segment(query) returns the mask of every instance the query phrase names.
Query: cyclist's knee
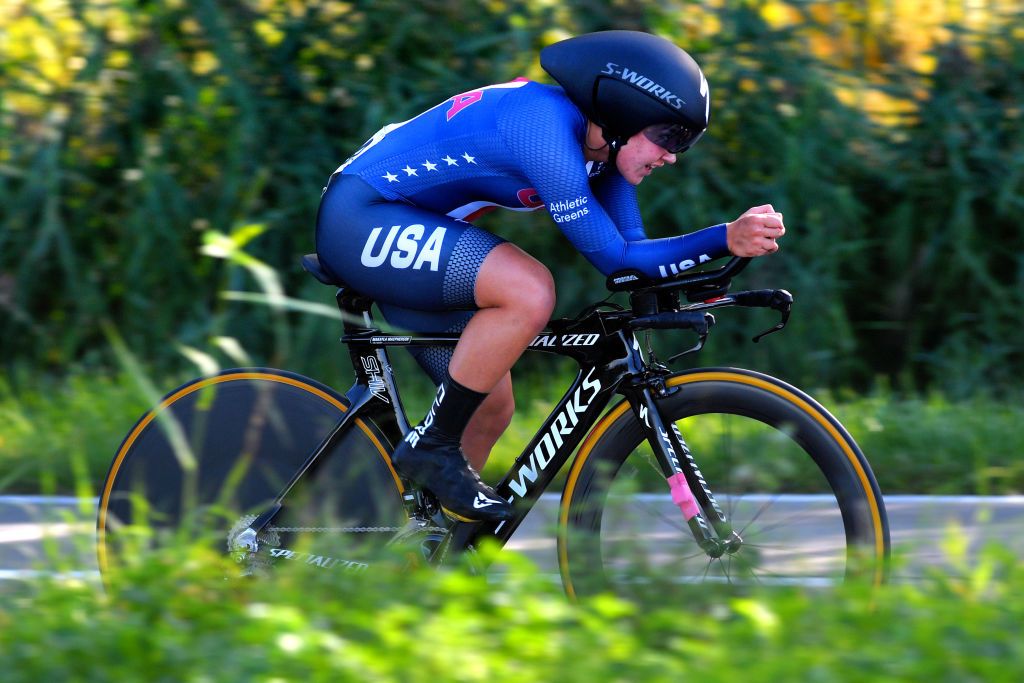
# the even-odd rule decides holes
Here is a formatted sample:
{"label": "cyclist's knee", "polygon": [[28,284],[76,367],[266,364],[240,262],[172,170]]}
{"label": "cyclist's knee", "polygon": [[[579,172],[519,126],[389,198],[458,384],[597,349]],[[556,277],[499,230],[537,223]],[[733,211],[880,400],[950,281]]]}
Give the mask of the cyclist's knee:
{"label": "cyclist's knee", "polygon": [[538,330],[546,325],[555,306],[555,282],[547,267],[514,245],[506,243],[494,249],[488,257],[480,271],[476,287],[477,303],[482,308],[504,308],[516,311],[523,324]]}
{"label": "cyclist's knee", "polygon": [[543,271],[532,275],[513,284],[516,301],[513,306],[523,311],[524,319],[524,324],[538,331],[545,327],[549,321],[555,307],[556,299],[554,282],[550,272],[542,266]]}

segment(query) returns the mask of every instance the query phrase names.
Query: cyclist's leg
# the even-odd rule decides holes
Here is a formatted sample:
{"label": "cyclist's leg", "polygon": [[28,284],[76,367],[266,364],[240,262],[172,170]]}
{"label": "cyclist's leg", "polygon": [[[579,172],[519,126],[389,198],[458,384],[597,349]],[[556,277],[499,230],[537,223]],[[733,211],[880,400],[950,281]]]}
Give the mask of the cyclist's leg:
{"label": "cyclist's leg", "polygon": [[410,330],[442,332],[462,332],[460,340],[450,357],[441,346],[412,353],[436,383],[440,384],[446,369],[454,380],[473,391],[488,394],[494,390],[529,344],[549,321],[555,302],[553,278],[547,268],[510,242],[494,244],[481,262],[475,275],[474,303],[480,309],[470,315],[463,311],[412,310],[386,303],[380,306],[388,322]]}
{"label": "cyclist's leg", "polygon": [[[418,359],[438,385],[447,369],[452,379],[471,390],[488,395],[474,414],[462,437],[463,450],[476,470],[482,468],[494,444],[510,423],[515,406],[509,370],[550,318],[555,302],[553,279],[548,269],[515,245],[504,243],[493,248],[482,262],[475,281],[475,301],[480,308],[465,325],[459,342],[444,368],[440,368],[446,355],[441,349],[420,353]],[[425,330],[434,325],[435,330],[456,331],[445,316],[458,314],[434,314],[403,311],[382,307],[389,321],[414,329]],[[431,315],[436,316],[436,323],[427,321]]]}
{"label": "cyclist's leg", "polygon": [[476,304],[481,307],[471,319],[456,346],[446,377],[428,414],[395,451],[395,464],[398,470],[435,492],[449,515],[466,520],[497,521],[513,516],[511,505],[482,482],[473,470],[464,466],[456,467],[450,454],[459,447],[469,421],[488,393],[492,393],[531,341],[547,322],[554,306],[553,278],[545,267],[514,245],[503,243],[490,250],[479,269],[475,281]]}
{"label": "cyclist's leg", "polygon": [[[514,399],[510,372],[506,373],[472,416],[462,437],[462,450],[476,471],[482,470],[494,445],[510,424],[514,409]],[[429,312],[403,308],[387,304],[380,304],[381,312],[389,323],[401,329],[413,332],[432,332],[461,333],[474,315],[472,311]],[[442,383],[448,370],[455,346],[430,346],[426,347],[408,347],[410,353],[436,386]]]}
{"label": "cyclist's leg", "polygon": [[495,495],[466,464],[460,449],[461,437],[472,415],[549,318],[554,302],[553,281],[546,268],[517,248],[484,231],[426,209],[386,200],[359,179],[340,176],[331,181],[322,202],[317,228],[317,248],[324,266],[360,291],[404,307],[426,310],[481,309],[474,315],[455,350],[449,374],[442,383],[430,411],[395,452],[395,465],[407,476],[435,492],[451,513],[471,519],[503,519],[511,515],[511,507]]}
{"label": "cyclist's leg", "polygon": [[450,372],[453,379],[476,391],[490,392],[505,375],[549,320],[555,304],[554,282],[549,269],[515,245],[504,243],[490,251],[479,270],[475,287],[476,303],[480,309],[469,322],[456,349],[450,365]]}
{"label": "cyclist's leg", "polygon": [[472,466],[478,471],[482,470],[495,444],[508,427],[511,421],[515,406],[511,377],[511,373],[506,373],[472,416],[463,435],[462,442],[463,449]]}

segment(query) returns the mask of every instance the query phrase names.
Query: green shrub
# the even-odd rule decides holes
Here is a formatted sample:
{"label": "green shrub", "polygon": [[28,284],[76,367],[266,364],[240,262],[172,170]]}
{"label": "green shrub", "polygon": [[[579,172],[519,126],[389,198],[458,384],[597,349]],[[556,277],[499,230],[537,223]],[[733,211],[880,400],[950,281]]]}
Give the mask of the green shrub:
{"label": "green shrub", "polygon": [[336,574],[329,572],[278,574],[266,581],[224,580],[231,567],[198,551],[181,550],[136,561],[106,593],[90,583],[53,580],[24,586],[0,602],[0,659],[5,681],[395,681],[735,681],[1018,681],[1024,673],[1024,648],[1016,630],[1024,617],[1024,572],[1012,556],[992,548],[974,571],[959,577],[935,576],[915,584],[809,590],[753,591],[739,595],[705,587],[662,595],[655,605],[603,596],[570,605],[554,583],[514,557],[502,554],[506,571],[486,579],[461,570]]}
{"label": "green shrub", "polygon": [[93,496],[104,478],[121,439],[127,434],[134,422],[148,406],[148,402],[125,376],[115,378],[104,374],[75,374],[61,380],[20,372],[17,384],[0,379],[0,491]]}

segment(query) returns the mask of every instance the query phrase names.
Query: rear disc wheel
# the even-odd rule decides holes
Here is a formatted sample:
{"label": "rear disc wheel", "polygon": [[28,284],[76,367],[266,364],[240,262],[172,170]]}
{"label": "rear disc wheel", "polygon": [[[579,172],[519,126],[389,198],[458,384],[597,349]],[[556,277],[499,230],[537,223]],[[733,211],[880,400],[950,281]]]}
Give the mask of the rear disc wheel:
{"label": "rear disc wheel", "polygon": [[[229,533],[244,517],[262,513],[348,409],[344,399],[334,391],[310,379],[279,369],[232,370],[188,383],[167,395],[158,406],[142,417],[121,444],[104,483],[98,514],[98,556],[101,573],[108,574],[120,554],[137,550],[132,539],[145,538],[157,544],[201,538],[224,551]],[[294,549],[290,557],[283,549],[275,555],[304,564],[337,566],[371,547],[381,548],[393,532],[408,520],[402,502],[402,484],[390,463],[390,444],[373,422],[358,418],[319,459],[318,465],[293,488],[273,525],[283,529],[263,538],[281,541],[279,548]],[[323,552],[325,543],[334,555]],[[144,527],[144,534],[131,533]]]}

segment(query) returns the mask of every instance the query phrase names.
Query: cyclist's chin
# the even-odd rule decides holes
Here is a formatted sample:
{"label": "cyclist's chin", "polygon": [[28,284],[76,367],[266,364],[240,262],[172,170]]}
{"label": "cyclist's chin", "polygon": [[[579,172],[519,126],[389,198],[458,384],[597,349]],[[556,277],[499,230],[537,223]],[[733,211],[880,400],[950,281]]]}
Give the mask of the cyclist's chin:
{"label": "cyclist's chin", "polygon": [[645,169],[637,170],[623,175],[627,182],[634,186],[638,186],[650,172]]}

